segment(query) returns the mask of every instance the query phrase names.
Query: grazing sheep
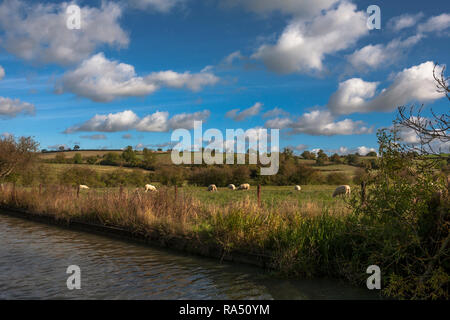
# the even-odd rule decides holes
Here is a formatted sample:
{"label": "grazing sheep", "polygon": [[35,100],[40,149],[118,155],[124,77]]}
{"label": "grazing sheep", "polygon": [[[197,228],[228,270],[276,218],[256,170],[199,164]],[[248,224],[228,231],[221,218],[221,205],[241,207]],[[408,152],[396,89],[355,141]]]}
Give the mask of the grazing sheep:
{"label": "grazing sheep", "polygon": [[297,184],[294,188],[295,191],[301,191],[301,187],[298,185]]}
{"label": "grazing sheep", "polygon": [[333,195],[331,196],[335,197],[339,195],[346,195],[344,196],[350,195],[351,190],[350,186],[346,185],[342,185],[338,187],[337,187],[333,193]]}
{"label": "grazing sheep", "polygon": [[88,189],[90,188],[86,185],[79,185],[79,189]]}
{"label": "grazing sheep", "polygon": [[145,187],[145,192],[151,191],[152,192],[157,191],[156,187],[150,184],[146,184]]}
{"label": "grazing sheep", "polygon": [[245,184],[241,184],[238,189],[239,190],[248,190],[250,189],[250,185],[247,183]]}
{"label": "grazing sheep", "polygon": [[213,184],[209,185],[208,190],[208,191],[212,192],[216,192],[217,190],[217,189],[216,185]]}
{"label": "grazing sheep", "polygon": [[233,184],[229,184],[228,187],[229,189],[234,190],[236,189],[235,185]]}

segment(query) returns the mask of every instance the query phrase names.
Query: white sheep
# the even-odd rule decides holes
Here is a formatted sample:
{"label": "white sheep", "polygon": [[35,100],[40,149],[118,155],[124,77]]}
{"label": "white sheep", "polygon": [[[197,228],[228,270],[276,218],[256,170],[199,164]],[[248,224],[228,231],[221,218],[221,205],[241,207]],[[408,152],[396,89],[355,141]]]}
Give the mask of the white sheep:
{"label": "white sheep", "polygon": [[238,189],[241,190],[248,190],[250,189],[250,185],[247,183],[243,184],[241,184]]}
{"label": "white sheep", "polygon": [[339,195],[346,195],[344,196],[350,195],[351,191],[351,190],[350,186],[346,185],[340,185],[342,186],[338,186],[333,193],[333,195],[331,196],[335,197]]}
{"label": "white sheep", "polygon": [[298,185],[297,184],[294,188],[295,191],[301,191],[301,187]]}
{"label": "white sheep", "polygon": [[81,190],[82,189],[88,189],[90,188],[86,185],[79,185],[79,189]]}
{"label": "white sheep", "polygon": [[151,191],[152,192],[157,191],[157,188],[154,186],[150,184],[146,184],[145,187],[145,192]]}
{"label": "white sheep", "polygon": [[217,188],[215,184],[212,184],[208,186],[208,191],[213,192],[217,191]]}
{"label": "white sheep", "polygon": [[229,184],[228,187],[229,189],[234,190],[236,189],[235,185],[233,184]]}

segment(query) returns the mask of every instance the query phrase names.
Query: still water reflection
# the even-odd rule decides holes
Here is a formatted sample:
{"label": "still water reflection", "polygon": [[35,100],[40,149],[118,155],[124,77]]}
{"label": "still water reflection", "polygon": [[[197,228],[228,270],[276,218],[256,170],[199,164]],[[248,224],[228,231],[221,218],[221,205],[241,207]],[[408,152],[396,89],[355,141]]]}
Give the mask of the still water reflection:
{"label": "still water reflection", "polygon": [[[219,264],[216,260],[205,259],[104,237],[24,220],[0,214],[0,299],[362,299],[376,299],[378,295],[363,288],[356,288],[334,280],[296,280],[274,279],[259,269],[235,264]],[[66,284],[67,277],[66,270],[69,265],[78,265],[81,269],[81,290],[68,290]]]}

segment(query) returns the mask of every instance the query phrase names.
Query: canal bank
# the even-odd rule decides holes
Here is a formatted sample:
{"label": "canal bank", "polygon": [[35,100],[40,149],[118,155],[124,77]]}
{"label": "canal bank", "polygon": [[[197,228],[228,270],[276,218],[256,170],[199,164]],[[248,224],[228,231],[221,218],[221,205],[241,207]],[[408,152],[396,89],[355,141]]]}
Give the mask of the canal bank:
{"label": "canal bank", "polygon": [[[225,262],[220,264],[213,260],[175,252],[146,245],[98,235],[91,232],[81,232],[76,230],[16,217],[9,213],[0,215],[0,295],[0,299],[378,299],[377,294],[364,288],[354,287],[343,281],[332,279],[284,279],[265,272],[260,268]],[[81,290],[68,290],[66,286],[67,277],[66,270],[69,265],[78,265],[81,270]]]}
{"label": "canal bank", "polygon": [[53,216],[35,213],[10,207],[0,206],[0,214],[4,214],[41,223],[44,223],[79,231],[88,232],[124,240],[142,243],[153,246],[170,249],[182,252],[219,260],[220,262],[224,261],[245,264],[254,266],[269,270],[275,269],[272,256],[267,255],[257,254],[235,250],[227,251],[215,244],[205,242],[198,238],[189,238],[180,236],[166,235],[160,231],[155,229],[151,230],[147,229],[145,233],[141,233],[124,229],[116,226],[103,225],[95,223],[90,223],[74,219],[68,220],[57,219]]}

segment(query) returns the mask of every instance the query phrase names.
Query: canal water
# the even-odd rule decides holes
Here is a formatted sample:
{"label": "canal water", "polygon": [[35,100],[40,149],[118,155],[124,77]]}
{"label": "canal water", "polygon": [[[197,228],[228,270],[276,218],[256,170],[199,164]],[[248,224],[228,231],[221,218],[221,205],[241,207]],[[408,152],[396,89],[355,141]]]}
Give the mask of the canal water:
{"label": "canal water", "polygon": [[[260,269],[237,264],[220,263],[216,260],[181,254],[173,251],[157,249],[147,246],[47,225],[5,215],[0,213],[0,299],[376,299],[379,295],[366,289],[353,287],[340,281],[323,279],[315,280],[290,280],[275,278]],[[70,274],[65,274],[69,265],[78,265],[81,270],[81,290],[68,290],[66,282]]]}

